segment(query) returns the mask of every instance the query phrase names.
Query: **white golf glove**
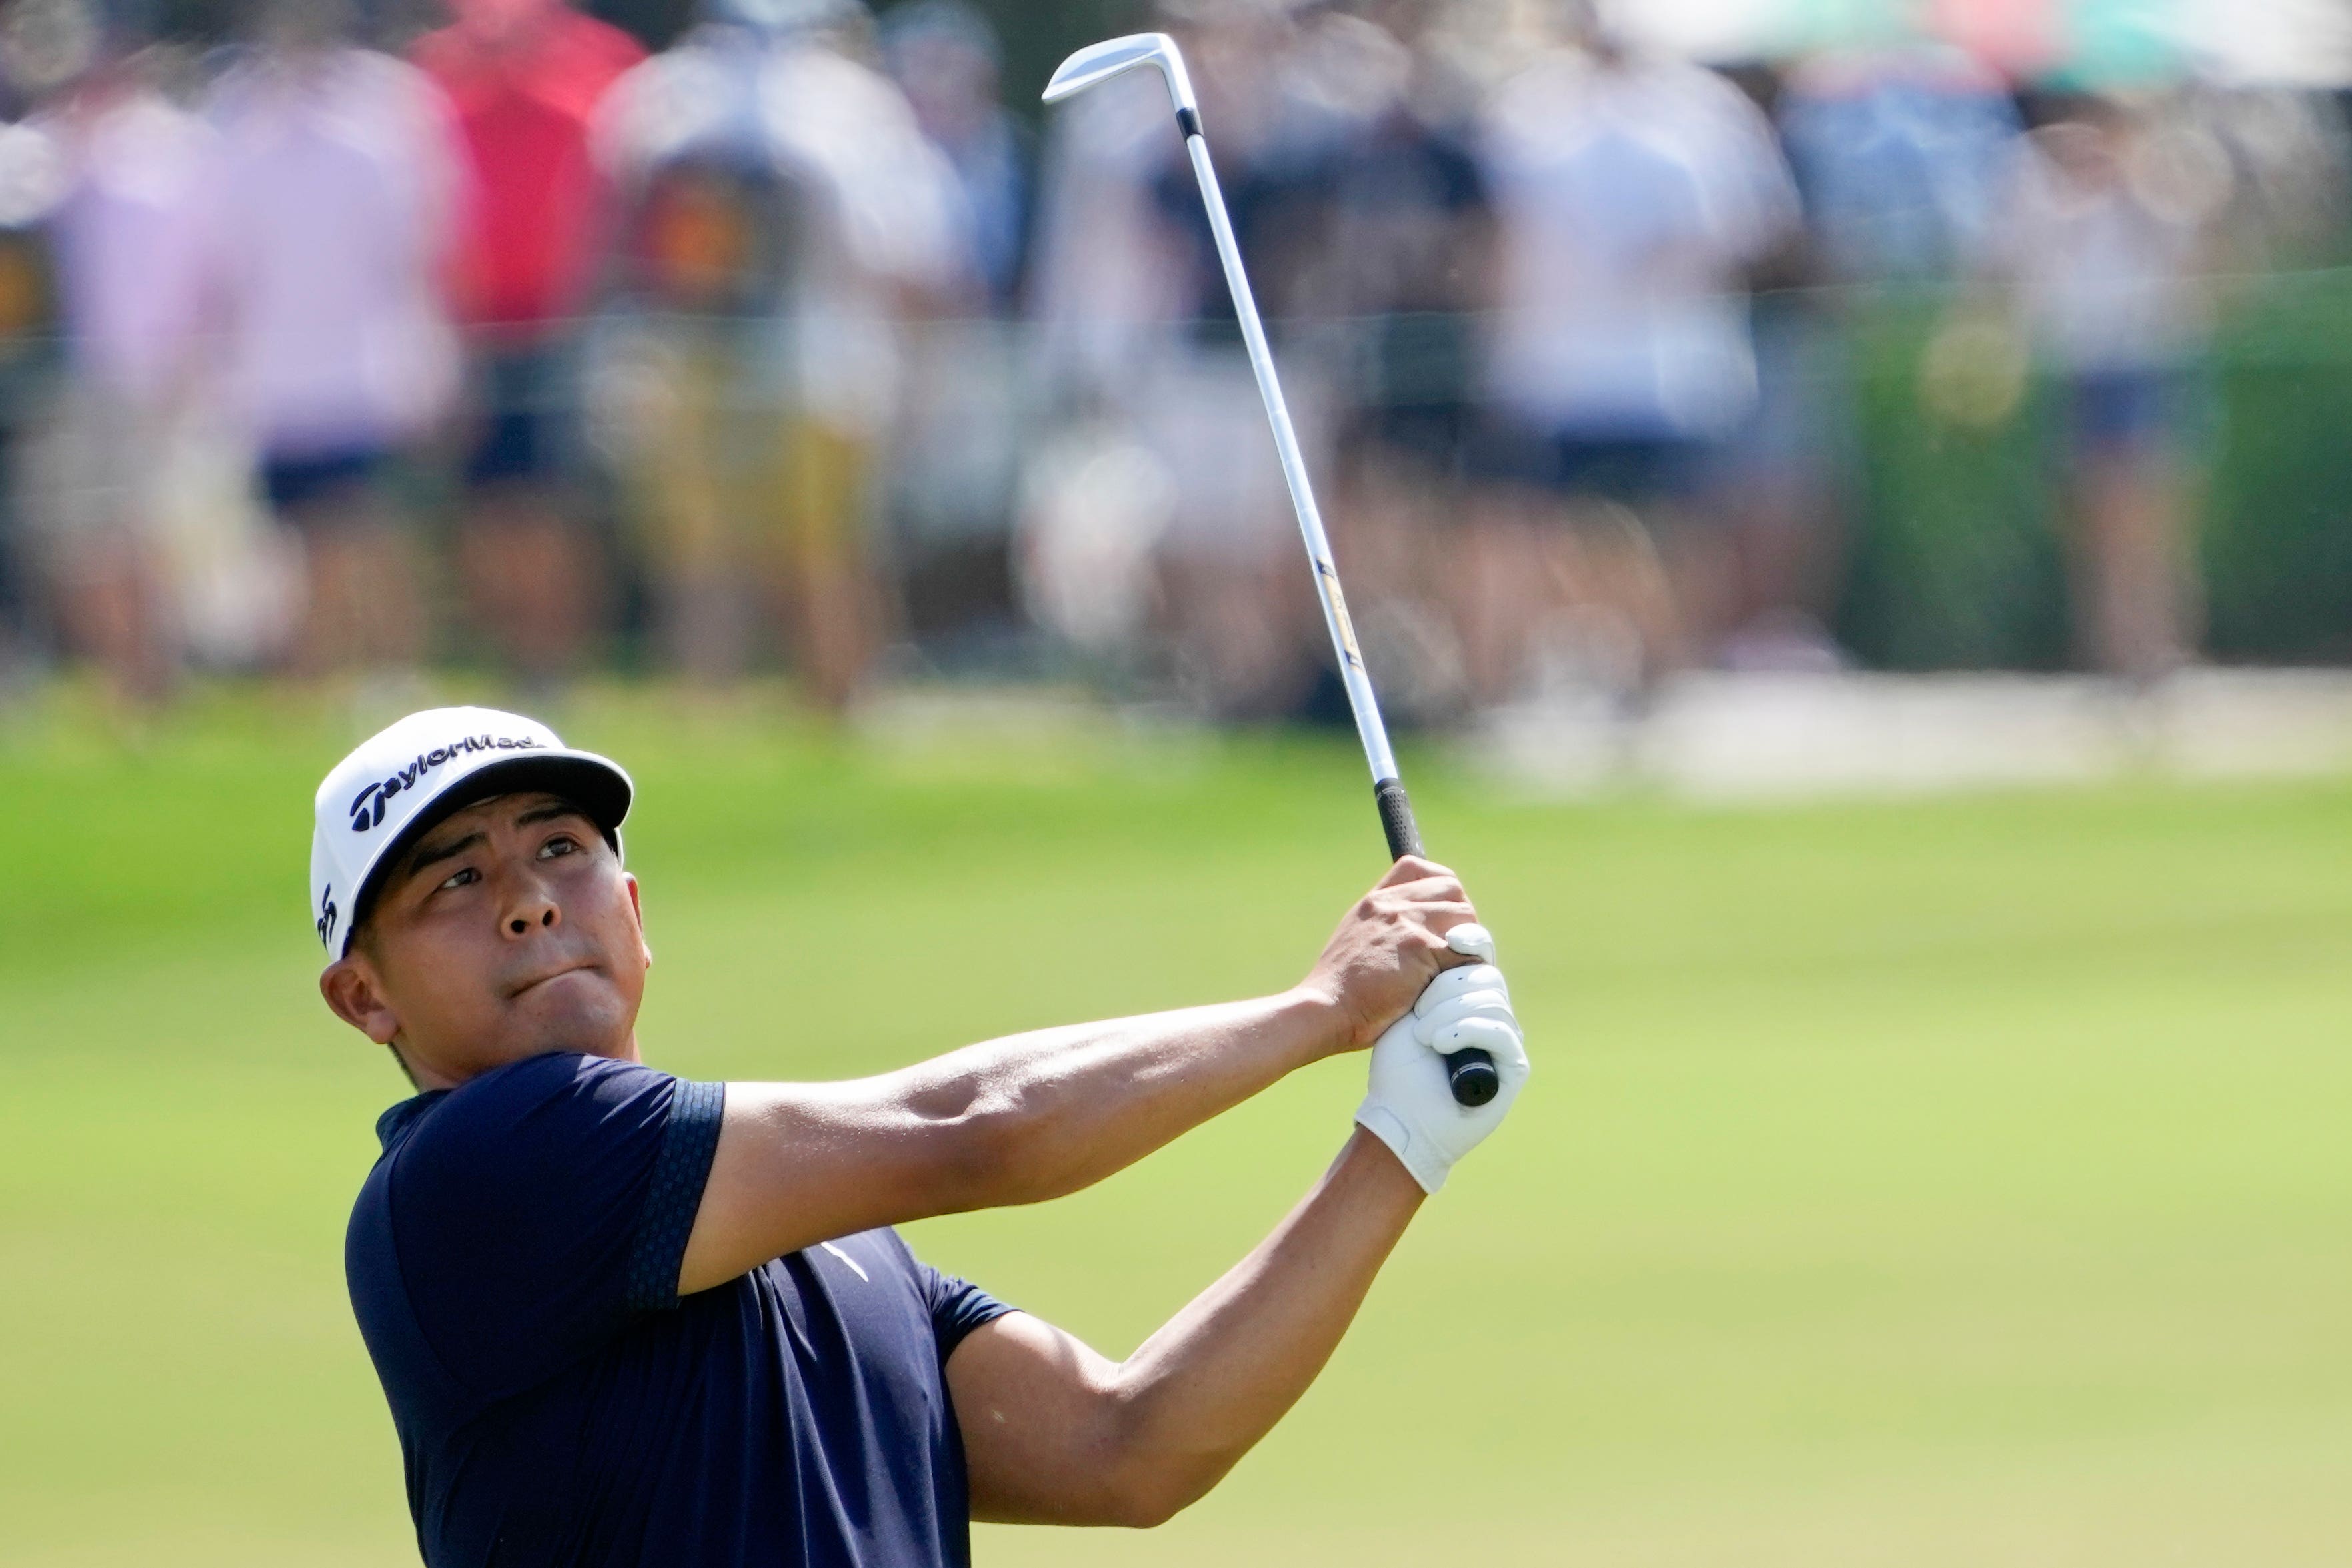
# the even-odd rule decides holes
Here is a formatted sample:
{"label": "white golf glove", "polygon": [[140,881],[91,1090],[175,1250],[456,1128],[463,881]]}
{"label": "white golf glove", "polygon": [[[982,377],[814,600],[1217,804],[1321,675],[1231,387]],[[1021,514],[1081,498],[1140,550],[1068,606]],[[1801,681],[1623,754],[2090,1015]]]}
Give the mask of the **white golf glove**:
{"label": "white golf glove", "polygon": [[[1428,986],[1411,1011],[1386,1030],[1371,1049],[1369,1092],[1354,1119],[1389,1146],[1427,1193],[1441,1189],[1452,1166],[1500,1124],[1529,1074],[1528,1060],[1503,975],[1494,965],[1494,941],[1485,927],[1470,924],[1448,932],[1449,947],[1486,961],[1445,970]],[[1500,1084],[1494,1099],[1479,1108],[1463,1108],[1453,1097],[1444,1055],[1473,1045],[1486,1050],[1494,1059]]]}

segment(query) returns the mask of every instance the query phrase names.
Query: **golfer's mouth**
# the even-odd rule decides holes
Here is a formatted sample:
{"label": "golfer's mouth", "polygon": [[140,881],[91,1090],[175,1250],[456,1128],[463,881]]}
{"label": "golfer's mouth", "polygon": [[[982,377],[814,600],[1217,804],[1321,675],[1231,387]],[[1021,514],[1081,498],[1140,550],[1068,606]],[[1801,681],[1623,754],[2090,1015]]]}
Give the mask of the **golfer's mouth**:
{"label": "golfer's mouth", "polygon": [[529,980],[509,991],[509,999],[518,999],[530,992],[568,976],[593,970],[599,966],[593,960],[582,960]]}

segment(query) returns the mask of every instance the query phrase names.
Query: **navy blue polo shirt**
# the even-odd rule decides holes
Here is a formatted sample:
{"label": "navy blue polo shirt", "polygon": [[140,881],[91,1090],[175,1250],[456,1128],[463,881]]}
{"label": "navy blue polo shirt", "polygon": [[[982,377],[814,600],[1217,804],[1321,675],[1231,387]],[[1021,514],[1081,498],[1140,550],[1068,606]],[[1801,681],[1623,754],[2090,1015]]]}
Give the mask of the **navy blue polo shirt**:
{"label": "navy blue polo shirt", "polygon": [[1010,1309],[918,1261],[894,1230],[868,1231],[772,1261],[728,1284],[680,1300],[677,1275],[717,1144],[724,1086],[682,1081],[635,1063],[548,1053],[393,1107],[377,1125],[383,1151],[363,1185],[347,1232],[347,1276],[356,1314],[394,1416],[421,1551],[431,1568],[498,1564],[947,1568],[970,1562],[964,1453],[943,1378],[946,1361],[965,1335]]}

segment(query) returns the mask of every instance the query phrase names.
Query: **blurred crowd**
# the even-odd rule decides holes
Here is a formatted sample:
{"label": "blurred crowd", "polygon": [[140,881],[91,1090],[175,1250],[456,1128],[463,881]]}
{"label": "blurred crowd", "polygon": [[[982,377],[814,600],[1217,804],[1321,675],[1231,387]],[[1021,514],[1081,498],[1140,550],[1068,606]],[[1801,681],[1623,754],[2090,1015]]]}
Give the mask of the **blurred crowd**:
{"label": "blurred crowd", "polygon": [[[195,668],[370,679],[454,659],[541,686],[615,664],[718,684],[782,667],[814,707],[840,712],[879,679],[925,669],[1073,673],[1227,719],[1311,715],[1335,701],[1314,596],[1200,202],[1156,78],[1116,80],[1040,120],[1006,107],[999,39],[964,0],[706,0],[700,22],[661,51],[558,0],[453,0],[421,19],[330,0],[251,0],[232,42],[183,43],[101,0],[12,0],[0,30],[0,670],[92,664],[128,701],[162,701]],[[2199,657],[2197,364],[2230,279],[2333,253],[2348,190],[2342,124],[2327,95],[2178,81],[2120,90],[2029,81],[1932,37],[1712,69],[1653,50],[1575,0],[1167,0],[1157,21],[1181,42],[1378,682],[1408,720],[1569,690],[1630,703],[1683,670],[1839,668],[1858,424],[1843,374],[1859,299],[1928,298],[1916,396],[1956,430],[2000,423],[2046,384],[2076,660],[2145,683]]]}

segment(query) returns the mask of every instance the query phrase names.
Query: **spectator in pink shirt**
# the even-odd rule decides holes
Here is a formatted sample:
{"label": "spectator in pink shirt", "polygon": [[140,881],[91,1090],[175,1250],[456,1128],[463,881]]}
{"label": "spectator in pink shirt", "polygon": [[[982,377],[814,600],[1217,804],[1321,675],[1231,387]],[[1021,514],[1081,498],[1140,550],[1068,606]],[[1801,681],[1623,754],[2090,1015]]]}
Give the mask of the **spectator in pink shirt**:
{"label": "spectator in pink shirt", "polygon": [[574,11],[562,0],[450,0],[453,24],[419,40],[412,57],[454,102],[474,194],[461,232],[455,272],[460,308],[477,349],[475,428],[466,475],[470,499],[460,541],[461,570],[475,623],[517,668],[540,680],[558,675],[573,663],[595,623],[603,579],[572,487],[578,405],[574,330],[604,230],[604,191],[589,145],[592,117],[615,81],[646,55],[625,33]]}

